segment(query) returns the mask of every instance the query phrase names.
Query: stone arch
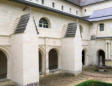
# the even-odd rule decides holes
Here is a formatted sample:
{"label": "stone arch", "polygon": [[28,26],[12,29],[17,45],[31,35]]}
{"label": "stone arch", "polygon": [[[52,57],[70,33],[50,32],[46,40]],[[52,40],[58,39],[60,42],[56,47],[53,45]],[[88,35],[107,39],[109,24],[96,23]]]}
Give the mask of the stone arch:
{"label": "stone arch", "polygon": [[101,49],[97,51],[98,61],[98,66],[105,66],[105,51]]}
{"label": "stone arch", "polygon": [[2,79],[7,78],[7,74],[8,66],[8,62],[7,55],[3,49],[0,49],[0,79]]}
{"label": "stone arch", "polygon": [[58,68],[58,58],[59,60],[58,55],[57,49],[54,48],[50,50],[49,53],[49,70],[59,69]]}

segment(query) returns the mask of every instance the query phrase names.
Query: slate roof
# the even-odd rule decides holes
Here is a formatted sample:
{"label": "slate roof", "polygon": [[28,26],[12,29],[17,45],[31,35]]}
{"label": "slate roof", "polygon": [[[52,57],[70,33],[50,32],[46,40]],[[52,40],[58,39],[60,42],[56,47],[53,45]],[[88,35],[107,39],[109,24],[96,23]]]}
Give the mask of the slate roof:
{"label": "slate roof", "polygon": [[80,6],[84,6],[97,3],[102,2],[107,0],[81,0],[80,2]]}
{"label": "slate roof", "polygon": [[94,11],[92,15],[88,18],[87,19],[87,20],[92,21],[97,21],[109,19],[112,19],[112,6],[111,8],[107,8]]}
{"label": "slate roof", "polygon": [[80,1],[82,0],[64,0],[66,1],[76,5],[80,6]]}
{"label": "slate roof", "polygon": [[66,37],[75,37],[76,32],[77,28],[77,23],[69,23],[67,29],[65,36]]}
{"label": "slate roof", "polygon": [[26,27],[30,17],[30,14],[26,14],[21,16],[18,24],[15,31],[15,34],[19,33],[23,33],[26,29]]}
{"label": "slate roof", "polygon": [[80,6],[84,6],[97,3],[105,1],[108,1],[106,0],[64,0],[67,1]]}

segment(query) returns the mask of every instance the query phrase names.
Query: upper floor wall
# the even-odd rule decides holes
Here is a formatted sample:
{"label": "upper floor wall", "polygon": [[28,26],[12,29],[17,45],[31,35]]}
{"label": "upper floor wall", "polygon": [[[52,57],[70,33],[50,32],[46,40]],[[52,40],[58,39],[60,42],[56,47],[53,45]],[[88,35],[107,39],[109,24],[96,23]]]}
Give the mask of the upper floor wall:
{"label": "upper floor wall", "polygon": [[80,16],[89,16],[90,15],[96,10],[107,8],[112,7],[112,5],[111,7],[112,1],[110,0],[111,1],[106,1],[99,3],[89,5],[82,7],[80,7],[76,5],[69,3],[63,0],[25,0],[31,2],[45,6],[55,9],[65,12],[75,15]]}
{"label": "upper floor wall", "polygon": [[45,6],[51,7],[51,8],[59,10],[65,12],[69,13],[74,15],[81,16],[81,8],[80,7],[67,2],[63,0],[25,0],[28,1],[39,4]]}

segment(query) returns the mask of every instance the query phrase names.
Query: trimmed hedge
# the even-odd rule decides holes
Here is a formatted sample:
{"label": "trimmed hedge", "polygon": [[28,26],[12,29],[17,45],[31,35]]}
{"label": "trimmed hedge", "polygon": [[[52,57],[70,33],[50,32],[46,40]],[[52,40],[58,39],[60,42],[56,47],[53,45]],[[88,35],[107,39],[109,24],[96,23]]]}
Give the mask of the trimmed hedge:
{"label": "trimmed hedge", "polygon": [[88,80],[88,81],[83,82],[77,85],[74,86],[112,86],[112,84],[110,83],[103,82],[99,81],[92,80]]}

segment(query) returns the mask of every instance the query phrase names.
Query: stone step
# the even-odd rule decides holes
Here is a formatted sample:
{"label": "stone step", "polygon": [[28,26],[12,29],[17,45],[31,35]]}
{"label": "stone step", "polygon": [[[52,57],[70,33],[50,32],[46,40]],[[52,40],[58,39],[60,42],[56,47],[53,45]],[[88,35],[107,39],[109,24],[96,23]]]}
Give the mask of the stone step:
{"label": "stone step", "polygon": [[7,79],[3,79],[1,80],[0,81],[0,86],[16,86],[16,83],[11,80]]}

